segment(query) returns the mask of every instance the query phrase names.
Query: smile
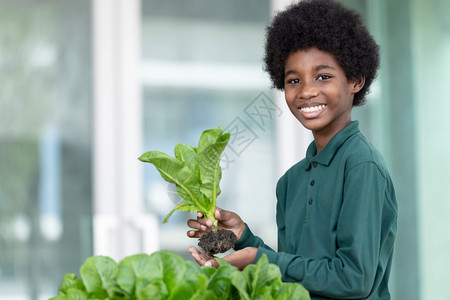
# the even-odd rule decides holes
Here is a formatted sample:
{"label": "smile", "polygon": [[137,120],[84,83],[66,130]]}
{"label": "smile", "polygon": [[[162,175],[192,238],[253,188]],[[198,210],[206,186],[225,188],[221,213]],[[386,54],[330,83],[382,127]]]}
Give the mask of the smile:
{"label": "smile", "polygon": [[324,103],[323,105],[311,106],[305,107],[301,107],[300,110],[305,113],[310,113],[319,111],[323,110],[326,106]]}

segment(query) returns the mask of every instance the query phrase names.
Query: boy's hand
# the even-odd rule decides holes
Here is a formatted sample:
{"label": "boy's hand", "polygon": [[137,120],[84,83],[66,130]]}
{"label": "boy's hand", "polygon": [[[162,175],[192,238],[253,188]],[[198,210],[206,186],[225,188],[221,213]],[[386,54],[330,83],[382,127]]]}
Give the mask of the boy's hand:
{"label": "boy's hand", "polygon": [[[245,230],[245,224],[240,217],[240,216],[233,212],[229,211],[223,210],[217,207],[215,213],[215,217],[218,221],[218,229],[232,230],[239,240],[240,236],[241,237]],[[188,220],[187,225],[194,230],[189,230],[187,233],[188,236],[192,238],[199,238],[206,232],[211,230],[212,225],[212,221],[208,219],[205,219],[202,213],[198,212],[196,220],[192,219]]]}
{"label": "boy's hand", "polygon": [[[242,249],[232,253],[222,258],[227,261],[232,265],[236,267],[240,270],[244,269],[248,265],[254,263],[256,256],[257,252],[257,248],[249,247]],[[218,268],[219,266],[218,262],[213,257],[201,252],[195,247],[191,246],[188,250],[199,265],[204,266],[209,266],[213,267]]]}

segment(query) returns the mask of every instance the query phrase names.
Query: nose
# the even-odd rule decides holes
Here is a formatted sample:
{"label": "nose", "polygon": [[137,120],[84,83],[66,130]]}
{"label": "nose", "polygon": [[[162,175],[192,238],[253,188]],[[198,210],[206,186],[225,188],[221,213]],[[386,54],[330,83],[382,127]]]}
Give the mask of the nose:
{"label": "nose", "polygon": [[299,94],[300,99],[308,100],[317,96],[318,96],[319,92],[317,88],[314,85],[314,84],[306,82],[303,82],[303,83],[300,89]]}

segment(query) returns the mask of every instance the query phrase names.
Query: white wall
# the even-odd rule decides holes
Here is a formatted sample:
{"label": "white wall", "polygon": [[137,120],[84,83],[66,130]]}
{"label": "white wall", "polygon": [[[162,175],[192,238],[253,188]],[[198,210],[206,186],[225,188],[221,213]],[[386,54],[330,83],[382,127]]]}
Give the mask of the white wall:
{"label": "white wall", "polygon": [[445,300],[450,298],[450,261],[449,257],[450,249],[450,187],[448,173],[450,169],[450,82],[447,74],[450,67],[450,20],[448,16],[450,9],[450,2],[437,0],[425,1],[415,0],[412,7],[413,25],[413,38],[414,70],[415,78],[414,85],[416,111],[417,149],[418,185],[419,201],[418,207],[419,227],[421,299]]}

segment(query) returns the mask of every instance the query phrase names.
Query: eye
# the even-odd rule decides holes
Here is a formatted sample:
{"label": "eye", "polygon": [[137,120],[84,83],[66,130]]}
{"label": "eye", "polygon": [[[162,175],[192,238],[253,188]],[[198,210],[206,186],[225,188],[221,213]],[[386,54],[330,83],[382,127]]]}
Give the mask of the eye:
{"label": "eye", "polygon": [[296,84],[300,83],[300,80],[296,78],[290,78],[292,79],[287,79],[287,83],[290,84]]}
{"label": "eye", "polygon": [[332,76],[323,74],[320,74],[317,78],[316,80],[320,81],[322,80],[326,80],[332,78]]}

